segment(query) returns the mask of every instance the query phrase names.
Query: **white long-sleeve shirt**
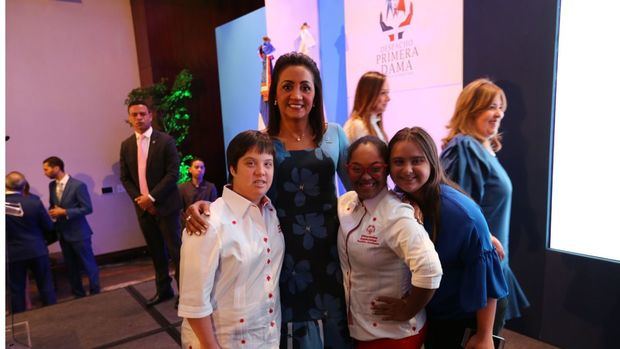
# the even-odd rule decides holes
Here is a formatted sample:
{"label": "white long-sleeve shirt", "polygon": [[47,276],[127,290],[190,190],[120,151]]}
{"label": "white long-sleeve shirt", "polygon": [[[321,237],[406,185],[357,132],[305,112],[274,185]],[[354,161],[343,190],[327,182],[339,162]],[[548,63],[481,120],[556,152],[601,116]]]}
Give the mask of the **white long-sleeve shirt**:
{"label": "white long-sleeve shirt", "polygon": [[[178,316],[186,318],[201,318],[211,315],[214,326],[216,339],[222,348],[279,348],[281,314],[278,282],[284,254],[284,242],[276,212],[266,196],[258,207],[230,189],[225,187],[221,197],[210,205],[209,227],[207,233],[199,236],[183,233],[180,264],[181,272]],[[199,348],[199,342],[186,319],[183,323],[182,334],[183,347]]]}
{"label": "white long-sleeve shirt", "polygon": [[442,273],[440,261],[432,243],[422,225],[414,219],[413,209],[410,205],[404,204],[392,193],[385,189],[375,197],[361,202],[355,192],[348,192],[338,200],[338,214],[340,221],[340,228],[338,238],[338,247],[341,266],[343,273],[350,332],[353,338],[364,341],[386,338],[393,339],[402,339],[419,333],[426,320],[425,310],[421,311],[408,321],[383,321],[381,317],[372,314],[371,304],[379,296],[399,298],[409,294],[412,286],[428,289],[438,289]]}

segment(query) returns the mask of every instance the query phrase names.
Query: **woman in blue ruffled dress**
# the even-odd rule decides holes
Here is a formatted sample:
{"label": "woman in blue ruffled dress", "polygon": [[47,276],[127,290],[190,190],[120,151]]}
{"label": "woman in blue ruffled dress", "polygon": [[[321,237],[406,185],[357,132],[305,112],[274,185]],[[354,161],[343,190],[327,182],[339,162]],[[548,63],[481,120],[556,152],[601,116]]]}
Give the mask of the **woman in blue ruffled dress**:
{"label": "woman in blue ruffled dress", "polygon": [[448,125],[449,132],[447,137],[443,139],[443,151],[441,155],[441,161],[447,175],[472,197],[480,206],[489,226],[493,243],[500,256],[502,268],[508,287],[508,296],[499,300],[494,325],[494,333],[499,334],[506,320],[521,316],[520,309],[529,306],[528,301],[509,265],[509,234],[512,196],[512,182],[497,158],[496,153],[502,148],[501,135],[498,131],[507,106],[506,97],[502,89],[488,79],[477,79],[466,86],[457,99],[455,111]]}

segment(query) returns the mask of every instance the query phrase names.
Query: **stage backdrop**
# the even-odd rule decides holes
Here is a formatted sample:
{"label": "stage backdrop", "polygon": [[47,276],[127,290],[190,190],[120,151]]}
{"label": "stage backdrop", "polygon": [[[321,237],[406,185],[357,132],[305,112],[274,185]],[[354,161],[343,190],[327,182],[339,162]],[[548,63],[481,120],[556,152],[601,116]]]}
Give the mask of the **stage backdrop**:
{"label": "stage backdrop", "polygon": [[375,70],[388,75],[391,101],[384,115],[384,125],[390,138],[399,129],[406,126],[421,126],[431,134],[437,143],[446,135],[445,126],[451,116],[456,98],[462,87],[463,42],[463,5],[461,0],[345,0],[346,66],[347,85],[349,112],[352,106],[357,82],[366,71]]}
{"label": "stage backdrop", "polygon": [[262,64],[258,54],[258,48],[262,41],[262,37],[266,35],[270,37],[276,50],[273,54],[275,62],[280,55],[299,49],[300,41],[301,25],[306,22],[309,26],[308,31],[314,40],[314,46],[308,47],[308,53],[319,65],[319,31],[317,2],[297,0],[292,1],[268,0],[265,7],[243,16],[216,28],[216,37],[224,138],[225,146],[238,133],[245,130],[258,128],[259,103],[259,93]]}
{"label": "stage backdrop", "polygon": [[272,43],[276,49],[274,56],[275,60],[281,55],[293,51],[299,51],[301,40],[300,36],[302,23],[308,24],[307,32],[312,37],[313,44],[308,47],[307,54],[312,57],[320,68],[320,60],[319,53],[320,49],[319,34],[319,22],[317,5],[317,1],[299,0],[265,0],[266,20],[267,35],[272,39]]}
{"label": "stage backdrop", "polygon": [[257,129],[259,107],[261,60],[258,54],[258,48],[266,31],[265,22],[265,9],[262,8],[248,14],[216,28],[216,40],[220,89],[224,143],[226,147],[234,136],[238,133],[250,129]]}

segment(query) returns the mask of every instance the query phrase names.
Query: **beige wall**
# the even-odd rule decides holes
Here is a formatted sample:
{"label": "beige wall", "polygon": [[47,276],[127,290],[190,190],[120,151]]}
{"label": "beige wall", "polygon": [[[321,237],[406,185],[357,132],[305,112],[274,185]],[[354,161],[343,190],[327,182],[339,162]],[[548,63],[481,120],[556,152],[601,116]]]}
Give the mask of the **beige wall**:
{"label": "beige wall", "polygon": [[[87,217],[94,231],[93,244],[95,255],[145,245],[138,227],[133,207],[125,192],[115,192],[120,184],[118,164],[120,142],[132,133],[125,121],[126,111],[123,101],[129,91],[140,84],[133,27],[129,0],[84,0],[80,3],[45,0],[6,0],[6,133],[12,138],[6,144],[6,171],[17,170],[25,173],[35,194],[40,195],[47,205],[49,180],[42,174],[41,163],[46,156],[57,155],[64,160],[67,173],[88,184],[95,213]],[[114,187],[115,193],[101,195],[101,189],[108,186]],[[51,250],[59,250],[56,243]]]}

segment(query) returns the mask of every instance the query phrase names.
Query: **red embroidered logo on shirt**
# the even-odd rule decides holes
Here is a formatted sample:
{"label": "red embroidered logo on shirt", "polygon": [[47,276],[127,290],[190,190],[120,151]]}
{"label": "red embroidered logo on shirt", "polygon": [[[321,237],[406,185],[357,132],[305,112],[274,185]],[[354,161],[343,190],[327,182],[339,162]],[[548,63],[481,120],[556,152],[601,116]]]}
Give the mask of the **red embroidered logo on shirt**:
{"label": "red embroidered logo on shirt", "polygon": [[379,245],[378,240],[377,242],[378,238],[376,236],[362,235],[357,241],[357,242],[367,244],[375,245]]}

